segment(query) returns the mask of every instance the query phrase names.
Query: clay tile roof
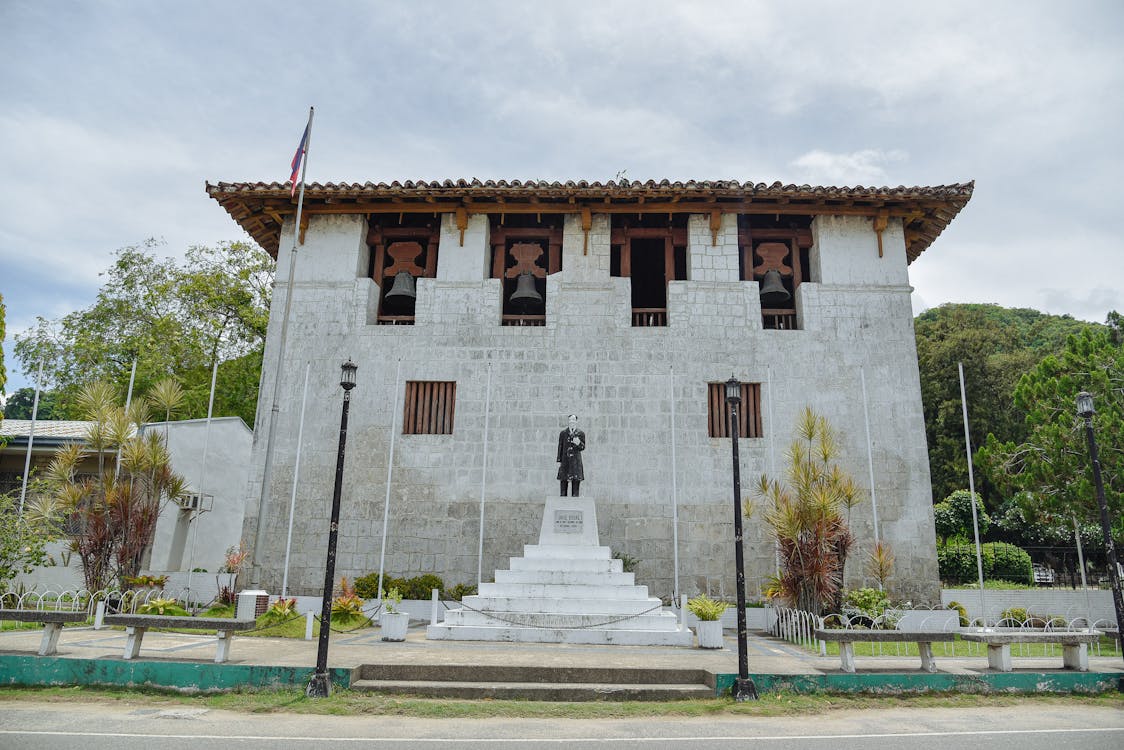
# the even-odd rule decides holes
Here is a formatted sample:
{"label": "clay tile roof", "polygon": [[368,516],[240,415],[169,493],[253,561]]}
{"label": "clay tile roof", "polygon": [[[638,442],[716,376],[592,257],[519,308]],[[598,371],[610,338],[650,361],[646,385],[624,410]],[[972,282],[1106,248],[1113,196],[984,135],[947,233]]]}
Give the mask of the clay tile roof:
{"label": "clay tile roof", "polygon": [[[586,206],[595,212],[610,204],[619,210],[643,210],[703,213],[711,211],[770,213],[774,211],[813,215],[856,214],[874,216],[884,211],[905,221],[908,260],[912,262],[926,249],[970,200],[975,182],[935,186],[843,187],[741,182],[734,180],[698,181],[612,180],[608,181],[480,180],[476,178],[438,181],[414,180],[372,183],[310,183],[305,187],[305,210],[309,213],[392,213],[402,211],[449,212],[462,207],[472,213],[501,212],[504,205],[531,200],[545,212],[575,213]],[[205,189],[263,248],[276,258],[283,219],[295,213],[295,202],[290,196],[289,182],[220,182]]]}

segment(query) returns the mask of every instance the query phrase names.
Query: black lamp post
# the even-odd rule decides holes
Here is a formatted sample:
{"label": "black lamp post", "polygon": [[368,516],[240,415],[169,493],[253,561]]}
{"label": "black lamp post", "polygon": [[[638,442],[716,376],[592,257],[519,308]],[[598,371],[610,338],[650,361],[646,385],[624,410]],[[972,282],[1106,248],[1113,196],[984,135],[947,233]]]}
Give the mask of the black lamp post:
{"label": "black lamp post", "polygon": [[1095,412],[1092,394],[1082,391],[1076,398],[1078,416],[1082,417],[1085,422],[1086,436],[1092,465],[1097,501],[1105,547],[1117,624],[1117,638],[1123,655],[1124,653],[1124,601],[1122,601],[1120,578],[1118,574],[1117,560],[1108,510],[1106,503],[1101,469],[1092,421]]}
{"label": "black lamp post", "polygon": [[340,384],[344,390],[337,459],[331,513],[323,593],[323,599],[318,646],[316,670],[305,689],[308,698],[329,697],[331,690],[331,682],[327,666],[333,588],[345,452],[350,395],[350,390],[355,387],[355,374],[358,367],[349,359],[341,368],[341,379]]}
{"label": "black lamp post", "polygon": [[747,636],[743,542],[743,528],[739,452],[738,454],[739,424],[737,410],[741,393],[741,384],[732,377],[726,383],[726,399],[729,406],[729,433],[731,438],[734,503],[734,518],[738,644],[739,670],[733,689],[733,696],[736,702],[759,699],[754,683],[748,674]]}

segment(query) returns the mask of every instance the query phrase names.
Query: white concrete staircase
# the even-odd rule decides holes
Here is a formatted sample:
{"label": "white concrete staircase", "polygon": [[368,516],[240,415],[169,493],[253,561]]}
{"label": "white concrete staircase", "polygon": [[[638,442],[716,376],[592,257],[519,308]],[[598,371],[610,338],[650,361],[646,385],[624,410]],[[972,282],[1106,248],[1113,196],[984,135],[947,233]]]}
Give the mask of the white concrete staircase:
{"label": "white concrete staircase", "polygon": [[612,559],[610,548],[598,545],[595,505],[590,498],[547,498],[538,545],[524,545],[524,556],[510,559],[510,569],[495,571],[495,583],[482,583],[478,595],[464,597],[461,608],[446,611],[444,622],[427,627],[427,639],[452,640],[638,645],[692,645],[692,634],[672,613],[663,611],[660,600],[648,595],[647,587],[635,585],[634,574],[623,572],[621,560]]}

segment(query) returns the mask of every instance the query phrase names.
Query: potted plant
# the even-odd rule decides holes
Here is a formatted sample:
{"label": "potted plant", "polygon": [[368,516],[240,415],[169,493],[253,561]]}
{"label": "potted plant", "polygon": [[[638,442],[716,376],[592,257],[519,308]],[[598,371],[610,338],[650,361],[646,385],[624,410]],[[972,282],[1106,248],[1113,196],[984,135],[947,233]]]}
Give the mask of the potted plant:
{"label": "potted plant", "polygon": [[409,623],[409,614],[399,611],[398,607],[403,599],[397,587],[393,587],[389,591],[385,592],[382,598],[384,610],[379,619],[381,636],[381,641],[400,642],[405,640]]}
{"label": "potted plant", "polygon": [[724,647],[724,642],[720,618],[729,605],[727,602],[714,600],[705,595],[700,595],[688,600],[687,608],[699,621],[696,627],[699,648],[707,648],[716,649]]}

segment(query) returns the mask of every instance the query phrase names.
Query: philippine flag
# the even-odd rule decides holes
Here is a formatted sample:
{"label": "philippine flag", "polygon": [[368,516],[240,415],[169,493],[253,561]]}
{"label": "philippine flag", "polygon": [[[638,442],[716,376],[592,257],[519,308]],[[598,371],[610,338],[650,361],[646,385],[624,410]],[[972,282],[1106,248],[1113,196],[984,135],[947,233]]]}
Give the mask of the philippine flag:
{"label": "philippine flag", "polygon": [[297,182],[300,171],[303,158],[307,151],[307,147],[311,122],[311,118],[309,123],[306,127],[291,163],[291,197],[294,197],[297,189]]}

